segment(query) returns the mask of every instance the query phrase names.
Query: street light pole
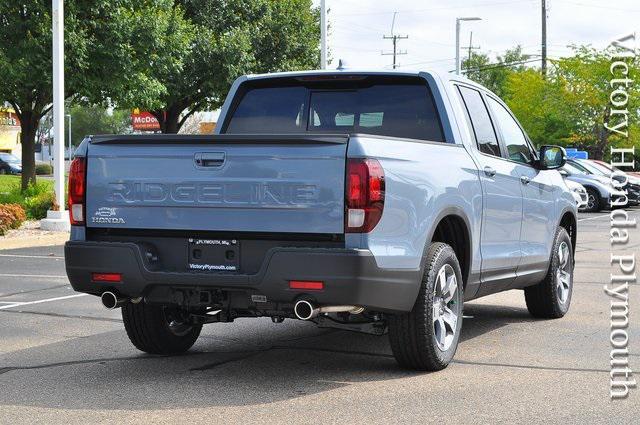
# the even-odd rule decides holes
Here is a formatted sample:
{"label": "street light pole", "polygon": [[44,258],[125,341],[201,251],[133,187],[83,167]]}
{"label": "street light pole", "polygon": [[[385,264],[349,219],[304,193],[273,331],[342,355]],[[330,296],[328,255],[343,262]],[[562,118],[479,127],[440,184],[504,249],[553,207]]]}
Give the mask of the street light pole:
{"label": "street light pole", "polygon": [[483,19],[476,17],[462,17],[460,18],[456,18],[456,68],[455,66],[456,71],[456,75],[460,75],[461,68],[460,53],[460,37],[461,21],[478,21]]}
{"label": "street light pole", "polygon": [[71,126],[72,118],[70,114],[65,115],[68,119],[68,130],[69,150],[69,159],[71,162],[71,156],[73,148],[72,147],[72,130]]}
{"label": "street light pole", "polygon": [[326,0],[321,0],[320,5],[320,10],[321,40],[321,69],[327,69],[327,34],[326,11]]}
{"label": "street light pole", "polygon": [[54,188],[58,211],[51,210],[47,212],[47,218],[41,221],[41,229],[46,230],[69,230],[69,217],[65,212],[65,165],[64,152],[65,148],[64,133],[64,96],[64,17],[63,0],[52,0],[52,31],[53,37],[52,44],[53,66],[53,126],[54,148]]}

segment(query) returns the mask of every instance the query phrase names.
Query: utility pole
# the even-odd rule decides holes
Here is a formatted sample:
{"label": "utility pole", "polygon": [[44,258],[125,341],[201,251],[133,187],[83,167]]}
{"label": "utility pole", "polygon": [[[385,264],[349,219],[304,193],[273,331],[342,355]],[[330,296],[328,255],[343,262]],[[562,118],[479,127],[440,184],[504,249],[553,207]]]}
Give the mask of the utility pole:
{"label": "utility pole", "polygon": [[326,10],[326,0],[321,0],[320,7],[321,17],[320,15],[321,35],[321,69],[327,69],[327,33]]}
{"label": "utility pole", "polygon": [[393,69],[397,69],[397,62],[396,58],[400,55],[407,55],[407,50],[399,51],[398,52],[397,45],[398,40],[403,39],[409,39],[408,35],[397,35],[394,33],[395,19],[398,12],[394,12],[391,29],[391,35],[383,35],[383,39],[391,39],[393,46],[393,52],[386,52],[382,51],[381,55],[385,56],[389,55],[393,55]]}
{"label": "utility pole", "polygon": [[542,47],[541,45],[542,60],[541,69],[543,78],[546,77],[547,71],[547,15],[546,0],[541,0],[542,10]]}
{"label": "utility pole", "polygon": [[472,55],[472,50],[479,50],[480,48],[480,46],[473,46],[473,33],[471,30],[470,35],[469,47],[462,47],[462,49],[468,49],[468,60],[470,63]]}
{"label": "utility pole", "polygon": [[457,17],[456,20],[456,67],[455,71],[456,75],[460,75],[460,70],[461,66],[460,59],[460,37],[461,21],[479,21],[483,19],[476,17]]}

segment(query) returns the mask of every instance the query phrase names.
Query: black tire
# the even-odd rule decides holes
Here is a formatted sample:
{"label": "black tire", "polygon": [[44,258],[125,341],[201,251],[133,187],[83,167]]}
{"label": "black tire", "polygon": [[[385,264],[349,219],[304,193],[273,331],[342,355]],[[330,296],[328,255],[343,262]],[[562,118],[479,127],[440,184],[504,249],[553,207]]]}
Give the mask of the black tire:
{"label": "black tire", "polygon": [[[527,307],[531,315],[538,318],[554,319],[563,317],[568,311],[570,306],[572,296],[574,263],[572,242],[570,236],[564,228],[560,227],[557,231],[555,236],[549,269],[545,279],[536,285],[525,288],[525,298]],[[567,256],[566,264],[560,254],[561,250],[565,251]],[[560,273],[560,269],[568,274]]]}
{"label": "black tire", "polygon": [[[122,308],[122,315],[126,331],[130,340],[137,349],[152,354],[176,354],[185,352],[191,348],[199,336],[202,326],[183,323],[173,320],[182,314],[180,310],[163,306],[149,305],[141,302],[136,304],[127,302]],[[169,326],[172,321],[174,326]]]}
{"label": "black tire", "polygon": [[[463,284],[460,266],[454,251],[449,245],[437,242],[430,245],[426,255],[426,266],[419,293],[413,308],[411,312],[389,315],[389,339],[394,356],[401,367],[408,369],[424,371],[435,371],[444,369],[452,360],[456,351],[462,325],[463,297]],[[454,326],[450,326],[450,321],[442,321],[442,326],[447,325],[447,341],[450,345],[445,344],[443,350],[436,339],[442,332],[442,327],[434,322],[434,303],[445,303],[445,296],[438,296],[438,289],[436,285],[439,280],[438,276],[441,270],[448,271],[450,267],[451,272],[449,276],[455,276],[455,293],[451,301],[443,305],[450,310],[454,307],[457,314],[457,319]],[[445,317],[441,308],[439,317]],[[450,337],[448,333],[450,329],[452,333]],[[437,326],[441,331],[437,331]]]}
{"label": "black tire", "polygon": [[584,212],[597,212],[601,210],[600,194],[597,190],[591,187],[586,187],[587,194],[588,198],[588,203],[586,207],[584,207]]}

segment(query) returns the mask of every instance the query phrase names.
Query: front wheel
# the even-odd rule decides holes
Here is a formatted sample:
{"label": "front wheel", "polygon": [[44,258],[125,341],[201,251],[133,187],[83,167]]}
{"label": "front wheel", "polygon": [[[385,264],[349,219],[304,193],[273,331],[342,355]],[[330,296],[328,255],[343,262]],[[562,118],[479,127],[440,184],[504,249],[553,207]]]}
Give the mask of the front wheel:
{"label": "front wheel", "polygon": [[570,236],[564,228],[560,227],[556,232],[551,259],[548,272],[544,280],[536,285],[525,288],[525,298],[527,307],[529,311],[534,317],[543,318],[561,318],[568,312],[572,296],[574,264],[572,242]]}
{"label": "front wheel", "polygon": [[122,315],[125,328],[129,338],[135,347],[142,351],[152,354],[176,354],[185,352],[191,348],[199,336],[202,325],[190,324],[188,313],[175,307],[149,305],[142,302],[136,304],[128,303],[122,307]]}
{"label": "front wheel", "polygon": [[460,266],[455,253],[449,245],[442,243],[432,243],[428,250],[426,259],[427,263],[417,299],[411,312],[391,315],[389,319],[389,338],[393,353],[400,366],[409,369],[425,371],[435,371],[443,369],[450,363],[457,349],[463,316],[463,284]]}
{"label": "front wheel", "polygon": [[587,206],[582,209],[586,212],[597,212],[601,210],[600,201],[600,197],[599,192],[595,189],[587,186]]}

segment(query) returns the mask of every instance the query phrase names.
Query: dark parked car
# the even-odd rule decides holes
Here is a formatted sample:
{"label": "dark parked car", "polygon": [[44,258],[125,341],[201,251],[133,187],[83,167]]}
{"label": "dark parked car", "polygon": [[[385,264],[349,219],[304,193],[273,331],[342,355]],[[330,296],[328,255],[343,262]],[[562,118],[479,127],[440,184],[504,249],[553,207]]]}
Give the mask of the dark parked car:
{"label": "dark parked car", "polygon": [[17,157],[11,154],[7,153],[0,153],[0,175],[5,174],[20,174],[22,171],[21,160]]}

